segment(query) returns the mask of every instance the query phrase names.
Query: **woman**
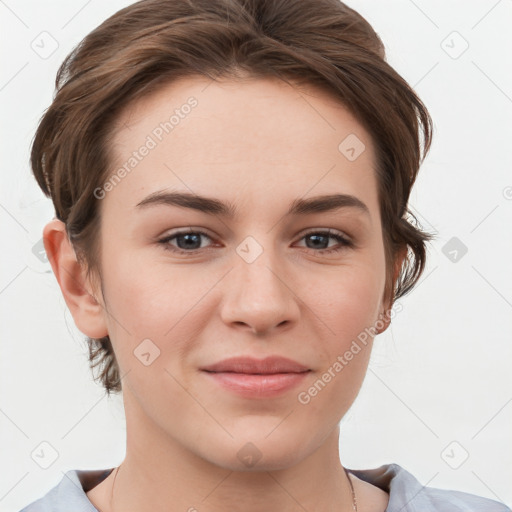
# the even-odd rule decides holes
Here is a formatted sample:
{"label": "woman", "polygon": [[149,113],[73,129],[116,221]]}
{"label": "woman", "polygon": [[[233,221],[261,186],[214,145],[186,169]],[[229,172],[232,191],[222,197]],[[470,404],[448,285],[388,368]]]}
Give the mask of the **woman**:
{"label": "woman", "polygon": [[91,364],[108,393],[122,391],[127,421],[127,452],[119,467],[98,471],[71,471],[45,496],[22,510],[26,512],[75,509],[105,512],[158,510],[402,511],[509,510],[501,503],[465,493],[425,488],[406,470],[393,463],[373,470],[349,470],[340,465],[338,424],[354,401],[366,374],[374,336],[388,329],[395,301],[414,288],[425,266],[427,234],[408,221],[407,203],[420,166],[431,144],[432,122],[424,105],[403,79],[386,63],[382,41],[360,15],[337,0],[174,0],[145,0],[121,10],[88,35],[59,70],[57,95],[40,123],[33,143],[31,164],[38,184],[55,205],[56,217],[44,229],[44,246],[74,321],[89,340]]}

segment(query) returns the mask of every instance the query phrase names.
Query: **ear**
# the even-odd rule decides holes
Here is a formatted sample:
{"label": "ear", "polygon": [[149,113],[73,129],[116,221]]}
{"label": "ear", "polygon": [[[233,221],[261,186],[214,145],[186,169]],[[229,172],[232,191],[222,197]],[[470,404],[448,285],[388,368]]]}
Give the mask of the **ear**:
{"label": "ear", "polygon": [[[389,311],[392,306],[392,300],[391,291],[384,296],[383,302],[383,309],[381,312],[381,316],[379,319],[384,322],[384,326],[376,332],[380,334],[386,330],[389,326],[391,322]],[[392,284],[394,285],[398,277],[404,261],[407,255],[408,251],[408,246],[404,246],[397,254],[395,260],[394,267],[393,280]]]}
{"label": "ear", "polygon": [[64,223],[57,219],[53,219],[43,228],[43,240],[46,253],[61,290],[66,303],[72,315],[77,328],[88,337],[95,338],[100,338],[108,335],[107,325],[105,320],[106,314],[101,298],[96,299],[92,283],[87,279],[85,266],[79,263],[72,245],[68,238]]}

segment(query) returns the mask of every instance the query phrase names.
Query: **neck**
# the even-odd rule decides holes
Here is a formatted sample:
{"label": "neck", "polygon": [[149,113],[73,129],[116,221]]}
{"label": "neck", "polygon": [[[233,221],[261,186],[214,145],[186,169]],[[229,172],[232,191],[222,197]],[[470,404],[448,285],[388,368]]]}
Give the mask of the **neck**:
{"label": "neck", "polygon": [[267,512],[272,509],[287,512],[299,510],[314,510],[320,512],[353,512],[352,490],[339,457],[339,425],[335,428],[319,447],[295,465],[287,465],[282,460],[277,464],[265,463],[265,458],[248,470],[234,470],[211,462],[184,447],[153,423],[146,422],[147,417],[140,411],[134,411],[129,400],[125,400],[127,427],[127,447],[125,461],[109,477],[109,486],[104,488],[102,502],[98,504],[101,512],[155,512],[184,511],[219,512],[231,509],[235,510],[243,508],[244,512]]}

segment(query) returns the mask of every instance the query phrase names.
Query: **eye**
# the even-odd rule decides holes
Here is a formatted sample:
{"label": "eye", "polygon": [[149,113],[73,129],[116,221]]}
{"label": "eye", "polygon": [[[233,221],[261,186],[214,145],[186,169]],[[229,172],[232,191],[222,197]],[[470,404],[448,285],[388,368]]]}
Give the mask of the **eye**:
{"label": "eye", "polygon": [[[162,245],[164,249],[179,254],[192,254],[196,253],[202,249],[201,244],[202,237],[213,240],[206,232],[190,228],[187,230],[183,230],[171,234],[159,240],[158,243]],[[339,252],[346,248],[354,247],[354,243],[347,237],[338,232],[334,232],[329,230],[321,230],[311,231],[302,236],[301,240],[305,239],[313,242],[306,247],[316,252],[322,254],[326,254],[334,252]],[[329,238],[338,241],[338,247],[329,247]],[[177,247],[170,242],[176,241]],[[321,247],[327,243],[327,247]]]}
{"label": "eye", "polygon": [[[311,231],[305,234],[302,239],[308,239],[312,241],[313,249],[320,249],[314,252],[319,252],[322,254],[326,254],[334,252],[339,252],[348,247],[353,247],[354,245],[352,241],[347,237],[338,232],[334,232],[330,230],[324,231]],[[329,245],[329,239],[335,239],[338,243],[338,247],[328,247],[324,248],[319,246],[323,246],[326,241]]]}
{"label": "eye", "polygon": [[[201,237],[212,238],[206,233],[199,230],[195,230],[191,229],[174,233],[158,241],[159,243],[163,245],[164,249],[181,254],[189,254],[200,249],[201,241]],[[178,247],[171,245],[170,242],[175,239],[177,240]]]}

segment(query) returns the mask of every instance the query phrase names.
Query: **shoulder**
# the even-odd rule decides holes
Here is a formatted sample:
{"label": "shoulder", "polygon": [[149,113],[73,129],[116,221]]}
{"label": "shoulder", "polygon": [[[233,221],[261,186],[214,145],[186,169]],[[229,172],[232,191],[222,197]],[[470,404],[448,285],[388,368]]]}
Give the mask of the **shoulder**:
{"label": "shoulder", "polygon": [[426,487],[426,496],[434,508],[431,510],[437,510],[459,512],[511,512],[511,509],[504,504],[497,501],[472,494],[453,490],[446,490]]}
{"label": "shoulder", "polygon": [[70,470],[66,472],[58,484],[47,492],[45,495],[24,507],[20,512],[68,512],[72,510],[74,512],[98,512],[87,497],[86,491],[101,482],[113,469],[106,470]]}
{"label": "shoulder", "polygon": [[374,469],[364,470],[348,470],[355,476],[380,488],[389,493],[389,501],[386,512],[431,512],[512,512],[510,508],[500,502],[461,491],[440,489],[423,485],[409,472],[397,464],[387,464]]}

